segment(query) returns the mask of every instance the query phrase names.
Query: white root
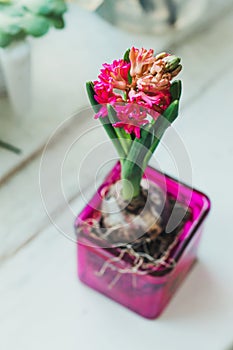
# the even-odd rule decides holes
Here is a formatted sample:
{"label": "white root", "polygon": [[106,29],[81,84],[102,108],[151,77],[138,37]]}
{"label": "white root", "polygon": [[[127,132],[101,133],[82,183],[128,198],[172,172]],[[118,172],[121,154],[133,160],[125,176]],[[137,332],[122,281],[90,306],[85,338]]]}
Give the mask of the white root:
{"label": "white root", "polygon": [[[169,249],[166,253],[162,258],[156,260],[148,254],[144,253],[139,253],[135,252],[131,246],[127,245],[126,249],[122,249],[119,255],[115,257],[108,259],[103,265],[100,270],[96,272],[96,275],[100,277],[104,275],[107,269],[109,268],[114,271],[117,271],[116,275],[108,286],[109,289],[112,289],[120,279],[123,274],[132,274],[132,282],[133,288],[136,288],[137,275],[145,275],[149,273],[149,267],[151,268],[161,265],[168,268],[170,267],[174,267],[176,263],[175,263],[174,259],[171,259],[167,262],[166,260],[171,250],[176,242],[176,241],[171,245]],[[126,253],[135,258],[133,267],[127,268],[119,268],[112,263],[116,263],[121,261]],[[144,263],[144,257],[151,261],[150,263]]]}

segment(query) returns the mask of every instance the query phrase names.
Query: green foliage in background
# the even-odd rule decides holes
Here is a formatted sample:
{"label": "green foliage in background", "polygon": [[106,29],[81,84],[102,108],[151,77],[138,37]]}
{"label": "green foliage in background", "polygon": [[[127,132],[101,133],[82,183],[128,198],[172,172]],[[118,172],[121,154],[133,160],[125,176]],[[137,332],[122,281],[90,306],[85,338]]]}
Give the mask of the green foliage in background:
{"label": "green foliage in background", "polygon": [[0,140],[0,148],[2,148],[17,154],[20,154],[21,152],[22,151],[18,148],[10,144]]}
{"label": "green foliage in background", "polygon": [[66,10],[66,5],[64,0],[0,0],[0,47],[5,47],[12,43],[13,41],[24,38],[28,35],[39,37],[47,33],[50,27],[54,27],[60,29],[64,27],[63,15]]}

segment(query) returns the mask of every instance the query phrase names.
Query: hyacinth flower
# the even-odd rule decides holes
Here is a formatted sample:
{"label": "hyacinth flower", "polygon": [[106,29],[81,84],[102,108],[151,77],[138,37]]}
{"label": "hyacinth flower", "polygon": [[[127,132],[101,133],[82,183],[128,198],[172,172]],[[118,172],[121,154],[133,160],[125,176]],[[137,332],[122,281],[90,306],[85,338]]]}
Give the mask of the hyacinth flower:
{"label": "hyacinth flower", "polygon": [[145,170],[152,155],[155,151],[165,131],[178,116],[179,104],[181,93],[181,80],[172,81],[178,75],[182,68],[179,57],[164,52],[154,56],[154,50],[138,49],[133,47],[127,50],[123,58],[118,60],[114,60],[112,64],[104,64],[96,81],[86,83],[87,92],[91,103],[95,112],[95,118],[99,119],[113,143],[118,153],[121,165],[121,174],[122,184],[122,193],[123,199],[132,202],[140,197],[141,189],[140,184]]}

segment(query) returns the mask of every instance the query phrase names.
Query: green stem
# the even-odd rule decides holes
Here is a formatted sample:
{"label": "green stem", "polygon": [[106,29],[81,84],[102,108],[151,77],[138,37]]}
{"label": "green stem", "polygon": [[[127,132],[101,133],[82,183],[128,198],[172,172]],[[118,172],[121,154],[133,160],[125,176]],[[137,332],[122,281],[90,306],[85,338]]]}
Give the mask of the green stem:
{"label": "green stem", "polygon": [[114,146],[115,147],[120,158],[120,160],[125,158],[126,156],[125,150],[124,150],[120,141],[116,134],[114,129],[111,125],[110,121],[109,121],[108,117],[104,117],[106,118],[100,118],[100,122],[101,122],[104,128],[111,140]]}
{"label": "green stem", "polygon": [[[153,132],[149,132],[148,128],[141,129],[141,138],[135,138],[124,162],[122,170],[122,179],[127,181],[123,181],[125,186],[127,186],[127,183],[130,182],[133,188],[133,194],[132,192],[133,197],[137,197],[140,193],[140,185],[143,174],[143,162],[145,157],[147,153],[150,148],[154,138]],[[123,196],[125,200],[129,200],[129,191],[123,189]]]}
{"label": "green stem", "polygon": [[12,145],[0,140],[0,147],[1,147],[17,154],[20,154],[21,152],[22,151],[18,148]]}
{"label": "green stem", "polygon": [[134,172],[127,176],[124,175],[124,168],[125,164],[124,162],[122,169],[121,179],[123,180],[122,183],[122,195],[125,201],[126,200],[130,200],[134,198],[139,196],[140,192],[140,185],[143,174],[139,166],[138,168],[134,163]]}

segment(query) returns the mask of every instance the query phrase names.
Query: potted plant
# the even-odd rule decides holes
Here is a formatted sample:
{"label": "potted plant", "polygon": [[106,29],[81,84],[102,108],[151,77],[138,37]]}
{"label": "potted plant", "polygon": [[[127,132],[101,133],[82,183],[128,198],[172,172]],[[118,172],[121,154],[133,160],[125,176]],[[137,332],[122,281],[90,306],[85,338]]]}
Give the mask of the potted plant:
{"label": "potted plant", "polygon": [[171,81],[178,75],[182,68],[179,57],[165,53],[154,56],[154,50],[138,49],[133,47],[127,51],[122,59],[116,60],[111,64],[104,64],[97,81],[87,83],[87,92],[95,113],[95,117],[99,119],[117,150],[119,160],[88,204],[78,216],[75,223],[78,240],[78,273],[81,281],[132,310],[148,318],[158,317],[196,260],[197,249],[203,222],[210,208],[209,199],[202,193],[148,166],[148,162],[158,146],[165,131],[177,117],[181,92],[181,80]]}
{"label": "potted plant", "polygon": [[[26,40],[28,36],[39,37],[45,35],[48,31],[50,27],[60,28],[64,27],[63,15],[66,9],[65,1],[61,0],[0,0],[0,47],[1,61],[7,89],[13,105],[16,111],[22,113],[28,108],[30,100],[30,47],[28,41]],[[0,86],[3,91],[3,78]]]}

